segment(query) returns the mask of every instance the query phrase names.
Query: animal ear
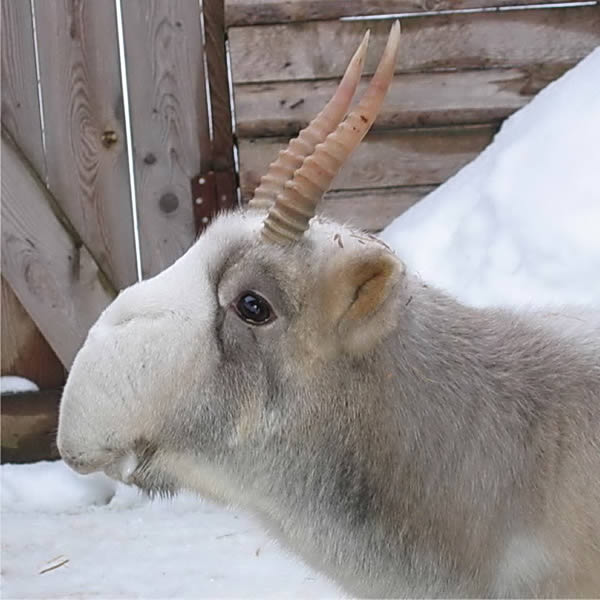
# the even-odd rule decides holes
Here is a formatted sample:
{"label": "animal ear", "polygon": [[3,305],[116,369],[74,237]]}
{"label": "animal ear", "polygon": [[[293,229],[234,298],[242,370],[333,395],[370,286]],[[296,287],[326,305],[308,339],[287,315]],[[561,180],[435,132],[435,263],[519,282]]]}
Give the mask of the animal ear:
{"label": "animal ear", "polygon": [[355,354],[365,353],[396,327],[399,316],[398,308],[400,292],[397,287],[402,280],[405,272],[404,264],[388,250],[382,247],[370,248],[367,252],[364,246],[360,252],[340,251],[327,270],[323,287],[324,295],[322,304],[324,321],[335,328],[334,334],[345,351]]}

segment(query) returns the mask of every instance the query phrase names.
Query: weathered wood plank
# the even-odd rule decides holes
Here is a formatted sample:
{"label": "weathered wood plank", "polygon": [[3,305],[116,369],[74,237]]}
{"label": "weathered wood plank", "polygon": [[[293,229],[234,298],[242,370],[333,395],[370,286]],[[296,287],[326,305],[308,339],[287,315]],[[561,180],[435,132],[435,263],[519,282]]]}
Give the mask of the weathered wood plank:
{"label": "weathered wood plank", "polygon": [[48,178],[50,189],[92,253],[117,287],[124,287],[136,281],[133,227],[124,132],[122,97],[114,1],[73,2],[68,0],[35,0],[39,52],[40,74],[45,117]]}
{"label": "weathered wood plank", "polygon": [[89,328],[114,295],[109,283],[75,232],[68,229],[68,224],[53,198],[17,149],[2,135],[1,191],[2,195],[1,251],[2,273],[19,299],[64,365],[69,367]]}
{"label": "weathered wood plank", "polygon": [[[329,20],[351,16],[366,16],[386,14],[415,13],[430,11],[441,11],[541,4],[540,0],[260,0],[226,0],[226,21],[228,27],[233,26],[284,23],[300,21]],[[562,0],[544,0],[545,4],[558,3]],[[573,3],[578,0],[566,0]]]}
{"label": "weathered wood plank", "polygon": [[212,156],[211,167],[215,174],[213,186],[215,201],[212,206],[206,207],[206,199],[202,198],[203,204],[198,207],[198,215],[202,214],[202,222],[206,225],[206,220],[218,209],[233,207],[237,203],[236,182],[233,153],[233,135],[232,130],[228,71],[226,58],[224,0],[211,0],[202,3],[203,7],[206,58],[207,64],[207,73],[210,85],[210,96],[213,132],[212,139]]}
{"label": "weathered wood plank", "polygon": [[1,92],[2,102],[1,107],[3,127],[19,145],[41,177],[45,177],[44,159],[38,97],[31,9],[30,3],[16,0],[2,0],[2,33],[1,37],[2,57],[2,85]]}
{"label": "weathered wood plank", "polygon": [[[332,183],[331,189],[357,189],[398,186],[435,185],[443,182],[471,160],[490,143],[497,128],[495,125],[469,126],[375,132],[367,136]],[[249,199],[267,167],[289,140],[281,138],[240,139],[241,188],[244,199]]]}
{"label": "weathered wood plank", "polygon": [[[16,0],[2,0],[2,88],[2,128],[23,151],[41,178],[45,178],[45,164],[39,108],[31,4]],[[2,276],[1,286],[2,290],[1,317],[2,326],[1,371],[3,375],[18,375],[32,380],[41,388],[58,387],[64,383],[64,368],[6,281]]]}
{"label": "weathered wood plank", "polygon": [[205,36],[208,75],[210,83],[211,105],[213,117],[213,170],[225,170],[233,167],[232,137],[231,117],[226,57],[225,51],[224,14],[223,0],[214,0],[203,3]]}
{"label": "weathered wood plank", "polygon": [[[497,67],[505,68],[547,64],[573,64],[591,52],[600,42],[600,6],[592,6],[428,16],[403,19],[400,49],[396,72]],[[390,20],[375,20],[367,23],[358,21],[319,21],[296,24],[231,28],[229,34],[234,84],[302,79],[339,78],[366,28],[371,28],[370,46],[364,73],[372,74],[381,54],[391,24]]]}
{"label": "weathered wood plank", "polygon": [[124,31],[134,152],[139,230],[143,277],[153,276],[175,261],[195,241],[195,230],[190,181],[208,162],[210,151],[208,116],[205,91],[200,4],[186,0],[129,0],[122,3]]}
{"label": "weathered wood plank", "polygon": [[59,455],[56,444],[56,437],[61,389],[54,389],[45,391],[8,394],[2,396],[1,409],[1,434],[2,462],[21,463],[58,459]]}
{"label": "weathered wood plank", "polygon": [[36,383],[42,389],[58,387],[64,383],[64,368],[6,281],[2,276],[1,281],[1,375],[17,375],[28,379]]}
{"label": "weathered wood plank", "polygon": [[[383,107],[374,125],[373,129],[486,123],[502,120],[525,104],[546,85],[562,74],[567,66],[544,68],[499,69],[407,74],[397,75],[392,82]],[[301,81],[238,85],[234,90],[238,137],[279,136],[294,136],[319,112],[333,94],[340,80]],[[356,93],[361,96],[368,81],[364,79]]]}
{"label": "weathered wood plank", "polygon": [[319,210],[320,214],[335,220],[373,232],[378,232],[436,187],[434,186],[414,186],[408,187],[381,188],[361,190],[341,190],[328,192],[325,196]]}

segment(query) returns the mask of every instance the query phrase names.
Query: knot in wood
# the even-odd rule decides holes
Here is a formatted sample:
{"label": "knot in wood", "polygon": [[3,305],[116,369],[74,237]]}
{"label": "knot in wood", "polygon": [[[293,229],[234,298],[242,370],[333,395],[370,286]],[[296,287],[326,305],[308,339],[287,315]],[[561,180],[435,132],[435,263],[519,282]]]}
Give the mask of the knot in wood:
{"label": "knot in wood", "polygon": [[159,204],[160,210],[166,214],[169,214],[173,212],[177,209],[179,205],[179,201],[176,195],[171,192],[166,192],[159,200]]}
{"label": "knot in wood", "polygon": [[117,133],[113,130],[107,130],[102,133],[101,140],[102,144],[105,148],[109,148],[113,146],[113,145],[117,143],[118,139]]}

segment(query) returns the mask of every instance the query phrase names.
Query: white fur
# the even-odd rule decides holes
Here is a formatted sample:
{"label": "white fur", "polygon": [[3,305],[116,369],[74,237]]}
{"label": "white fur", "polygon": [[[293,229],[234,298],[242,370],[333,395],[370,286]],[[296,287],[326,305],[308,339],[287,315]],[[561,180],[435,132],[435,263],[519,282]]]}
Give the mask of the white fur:
{"label": "white fur", "polygon": [[524,591],[528,591],[530,595],[535,595],[538,585],[548,576],[551,565],[550,556],[543,544],[532,534],[523,533],[513,537],[507,545],[504,555],[499,563],[494,592],[494,596],[503,597],[513,597],[517,595],[523,595]]}

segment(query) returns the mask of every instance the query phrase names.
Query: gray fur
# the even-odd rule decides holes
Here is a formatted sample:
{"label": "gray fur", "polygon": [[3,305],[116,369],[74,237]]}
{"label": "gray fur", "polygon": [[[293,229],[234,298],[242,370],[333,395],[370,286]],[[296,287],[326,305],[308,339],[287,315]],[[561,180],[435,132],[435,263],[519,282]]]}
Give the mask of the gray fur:
{"label": "gray fur", "polygon": [[[274,536],[353,595],[451,597],[600,595],[600,325],[576,317],[469,308],[419,280],[379,241],[335,224],[315,221],[302,242],[285,248],[266,244],[258,234],[263,215],[250,212],[221,216],[184,258],[160,276],[124,292],[100,319],[76,360],[63,397],[58,444],[64,459],[80,471],[100,469],[149,489],[169,492],[185,487],[258,514]],[[351,320],[351,308],[334,316],[328,306],[343,306],[346,273],[366,258],[387,265],[385,291],[367,315]],[[263,328],[246,325],[228,306],[246,288],[265,295],[279,317]],[[140,461],[134,473],[125,477],[115,464],[134,451]],[[349,294],[350,304],[373,292],[364,285]]]}

